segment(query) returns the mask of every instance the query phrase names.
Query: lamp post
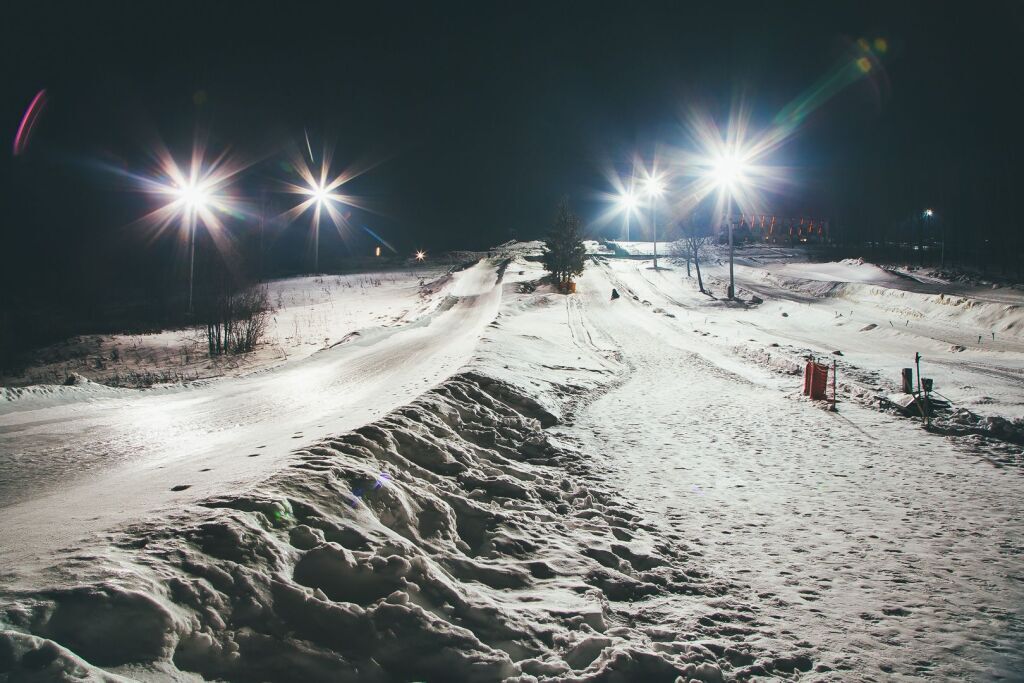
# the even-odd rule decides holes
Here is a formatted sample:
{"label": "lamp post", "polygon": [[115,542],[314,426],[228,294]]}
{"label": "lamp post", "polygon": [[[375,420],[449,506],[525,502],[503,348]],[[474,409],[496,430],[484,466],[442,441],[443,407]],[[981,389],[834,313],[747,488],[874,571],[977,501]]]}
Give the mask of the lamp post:
{"label": "lamp post", "polygon": [[206,207],[209,196],[207,192],[193,177],[185,184],[174,189],[173,192],[183,204],[183,215],[189,235],[190,249],[188,315],[193,315],[193,290],[195,243],[195,232],[198,216]]}
{"label": "lamp post", "polygon": [[732,224],[730,214],[733,195],[738,185],[745,181],[744,174],[746,166],[742,159],[735,154],[723,153],[715,159],[707,174],[709,179],[724,195],[726,202],[726,220],[728,228],[729,246],[729,278],[728,299],[735,299],[734,260],[734,245]]}
{"label": "lamp post", "polygon": [[664,184],[660,175],[651,173],[645,180],[644,189],[649,201],[649,210],[651,217],[653,232],[653,241],[654,269],[658,270],[657,237],[657,217],[656,202],[661,197],[664,192]]}
{"label": "lamp post", "polygon": [[631,214],[637,210],[637,198],[631,183],[630,187],[622,190],[616,199],[619,209],[625,213],[626,241],[629,242],[630,235],[629,231]]}
{"label": "lamp post", "polygon": [[[923,214],[930,233],[932,226],[932,219],[934,215],[934,210],[930,208],[924,210]],[[942,239],[940,247],[940,268],[944,268],[944,254],[945,236],[944,225],[943,230]]]}

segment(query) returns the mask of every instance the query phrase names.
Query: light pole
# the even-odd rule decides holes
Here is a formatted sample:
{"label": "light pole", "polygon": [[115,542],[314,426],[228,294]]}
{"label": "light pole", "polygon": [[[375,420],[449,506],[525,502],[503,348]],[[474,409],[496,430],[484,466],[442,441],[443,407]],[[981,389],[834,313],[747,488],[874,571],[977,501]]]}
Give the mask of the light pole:
{"label": "light pole", "polygon": [[288,193],[302,197],[301,201],[284,214],[287,220],[294,220],[308,209],[312,209],[312,226],[314,242],[314,273],[319,274],[319,234],[322,215],[325,213],[339,230],[345,223],[345,218],[337,208],[337,204],[350,204],[351,198],[339,192],[338,188],[352,178],[344,173],[329,179],[329,158],[324,158],[319,169],[306,164],[304,159],[295,160],[294,167],[304,184],[287,183],[285,189]]}
{"label": "light pole", "polygon": [[[929,208],[924,210],[923,214],[930,233],[932,226],[932,219],[934,215],[933,209]],[[940,247],[940,268],[944,268],[944,250],[945,236],[944,225],[943,230],[942,239]]]}
{"label": "light pole", "polygon": [[184,185],[174,189],[174,193],[184,205],[183,215],[189,235],[190,248],[189,283],[188,315],[193,316],[193,290],[195,243],[195,232],[198,216],[206,207],[209,196],[206,190],[197,183],[195,179],[191,179]]}
{"label": "light pole", "polygon": [[730,281],[727,296],[731,301],[735,296],[734,269],[734,250],[733,227],[731,219],[731,195],[727,195],[726,221],[728,230],[729,252],[729,275]]}
{"label": "light pole", "polygon": [[631,214],[635,212],[637,208],[637,198],[631,183],[630,187],[622,190],[616,199],[619,209],[625,213],[626,241],[629,242],[630,233],[629,235],[630,218]]}
{"label": "light pole", "polygon": [[731,218],[731,206],[733,195],[738,185],[745,181],[744,174],[746,166],[742,159],[735,154],[723,153],[713,162],[707,174],[712,183],[723,193],[726,201],[726,221],[728,226],[729,248],[729,274],[730,282],[728,290],[728,299],[735,299],[734,263],[734,249],[733,232]]}
{"label": "light pole", "polygon": [[656,202],[661,197],[664,192],[664,184],[660,175],[651,173],[646,177],[644,189],[649,201],[649,210],[651,217],[653,232],[653,241],[654,269],[658,270],[657,239]]}

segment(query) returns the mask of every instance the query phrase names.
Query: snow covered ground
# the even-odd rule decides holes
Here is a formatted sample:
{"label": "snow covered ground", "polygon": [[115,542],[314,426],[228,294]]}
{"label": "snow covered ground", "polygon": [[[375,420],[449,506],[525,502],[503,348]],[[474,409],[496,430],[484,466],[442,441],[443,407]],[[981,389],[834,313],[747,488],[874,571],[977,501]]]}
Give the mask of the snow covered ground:
{"label": "snow covered ground", "polygon": [[0,405],[0,499],[4,504],[5,521],[0,537],[0,563],[29,574],[35,569],[34,558],[47,563],[56,549],[83,536],[144,515],[149,511],[179,506],[262,476],[287,465],[287,455],[298,440],[311,441],[370,422],[410,400],[457,370],[470,356],[482,329],[493,317],[498,301],[494,268],[482,265],[456,274],[441,294],[434,313],[403,326],[362,329],[345,342],[266,372],[204,384],[177,385],[145,391],[109,388],[92,384],[27,391]]}
{"label": "snow covered ground", "polygon": [[[1024,665],[1021,449],[1010,432],[982,428],[952,436],[924,432],[918,423],[878,409],[873,395],[885,393],[916,348],[938,389],[979,417],[1021,417],[1021,327],[1013,298],[945,303],[946,293],[863,263],[805,264],[750,254],[738,272],[743,304],[700,295],[682,265],[654,272],[650,262],[599,258],[588,266],[575,295],[563,296],[538,283],[539,264],[525,258],[537,245],[503,245],[493,260],[456,276],[449,302],[429,317],[255,376],[130,400],[120,396],[8,412],[0,418],[2,449],[23,448],[36,474],[7,491],[28,492],[2,510],[7,524],[0,532],[0,673],[40,680],[350,680],[675,681],[763,677],[811,680],[1015,679]],[[830,413],[799,396],[796,369],[807,350],[840,361],[840,411]],[[74,468],[81,450],[96,467],[95,479],[64,478],[65,495],[49,495],[43,481],[48,457]],[[177,426],[168,431],[132,412],[144,399]],[[706,271],[714,294],[723,294],[723,266],[709,262]],[[982,326],[997,333],[989,343],[965,343]],[[116,458],[103,455],[106,443],[128,444]],[[131,420],[150,442],[122,435]],[[495,286],[495,264],[511,258]],[[401,384],[371,378],[398,372]],[[204,435],[185,443],[195,424]]]}
{"label": "snow covered ground", "polygon": [[[170,330],[151,334],[87,335],[72,338],[39,350],[23,372],[15,376],[0,377],[0,383],[8,388],[33,384],[60,384],[73,373],[107,385],[135,386],[237,375],[303,358],[342,340],[346,335],[364,328],[401,325],[431,312],[444,299],[439,294],[447,268],[421,267],[415,269],[278,279],[267,283],[268,297],[273,308],[264,342],[255,353],[211,359],[205,354],[206,336],[201,329]],[[0,392],[0,402],[9,393]]]}

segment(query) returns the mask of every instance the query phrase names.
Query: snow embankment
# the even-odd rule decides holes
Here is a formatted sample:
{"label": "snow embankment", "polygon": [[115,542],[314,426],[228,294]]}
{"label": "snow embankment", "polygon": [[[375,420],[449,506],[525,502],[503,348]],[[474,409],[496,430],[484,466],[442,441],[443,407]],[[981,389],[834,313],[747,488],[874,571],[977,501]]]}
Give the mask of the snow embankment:
{"label": "snow embankment", "polygon": [[0,671],[15,680],[113,680],[112,675],[183,678],[188,671],[205,679],[282,681],[499,680],[673,680],[677,676],[717,681],[726,669],[767,671],[751,654],[702,645],[698,633],[666,633],[655,617],[636,613],[632,601],[668,594],[725,595],[729,586],[704,575],[683,543],[669,543],[628,504],[616,499],[589,474],[585,460],[550,439],[541,428],[556,417],[509,384],[467,372],[377,422],[298,452],[293,464],[254,490],[208,499],[170,519],[146,522],[117,534],[108,553],[72,555],[60,570],[65,586],[3,596],[7,606],[0,614]]}

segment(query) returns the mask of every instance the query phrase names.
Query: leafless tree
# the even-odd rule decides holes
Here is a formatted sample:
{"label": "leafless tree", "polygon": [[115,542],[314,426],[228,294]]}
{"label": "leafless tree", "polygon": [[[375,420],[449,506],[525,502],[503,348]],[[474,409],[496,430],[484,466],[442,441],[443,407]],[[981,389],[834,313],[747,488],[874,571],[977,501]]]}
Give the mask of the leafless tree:
{"label": "leafless tree", "polygon": [[686,260],[687,266],[687,277],[691,276],[690,262],[693,262],[697,277],[699,291],[705,294],[709,293],[704,288],[700,266],[700,259],[703,253],[705,246],[710,242],[711,236],[709,231],[692,218],[688,217],[680,221],[677,228],[679,239],[673,243],[673,254]]}
{"label": "leafless tree", "polygon": [[236,286],[232,280],[224,276],[216,288],[201,297],[197,311],[200,321],[205,327],[209,356],[245,353],[254,350],[265,334],[271,308],[267,288],[263,286]]}

